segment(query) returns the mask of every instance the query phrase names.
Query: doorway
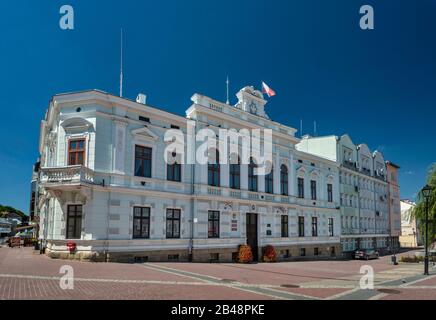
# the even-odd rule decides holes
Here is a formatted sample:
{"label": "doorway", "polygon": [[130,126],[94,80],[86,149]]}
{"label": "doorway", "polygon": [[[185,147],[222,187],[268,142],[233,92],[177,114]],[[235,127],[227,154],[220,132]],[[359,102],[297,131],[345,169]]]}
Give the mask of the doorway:
{"label": "doorway", "polygon": [[253,261],[258,261],[258,214],[254,213],[247,213],[246,216],[246,225],[247,245],[251,246],[253,257]]}

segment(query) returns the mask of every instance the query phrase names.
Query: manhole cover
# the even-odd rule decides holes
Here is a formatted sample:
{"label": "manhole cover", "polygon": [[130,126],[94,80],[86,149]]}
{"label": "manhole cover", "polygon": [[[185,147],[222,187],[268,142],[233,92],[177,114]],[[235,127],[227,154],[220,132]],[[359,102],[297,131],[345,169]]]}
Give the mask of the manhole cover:
{"label": "manhole cover", "polygon": [[390,294],[400,294],[401,292],[397,290],[391,289],[378,289],[377,291],[381,293]]}
{"label": "manhole cover", "polygon": [[231,283],[236,282],[236,280],[230,279],[221,279],[221,282],[227,283]]}
{"label": "manhole cover", "polygon": [[301,286],[290,284],[282,284],[281,287],[286,288],[298,288]]}

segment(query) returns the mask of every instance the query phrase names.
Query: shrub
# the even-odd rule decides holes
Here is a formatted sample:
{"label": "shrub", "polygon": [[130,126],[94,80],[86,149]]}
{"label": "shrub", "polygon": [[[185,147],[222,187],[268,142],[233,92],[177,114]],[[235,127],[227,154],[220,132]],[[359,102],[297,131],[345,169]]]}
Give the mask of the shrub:
{"label": "shrub", "polygon": [[[408,263],[417,263],[424,262],[425,258],[424,256],[402,256],[399,261],[401,262]],[[434,261],[430,256],[429,261]]]}
{"label": "shrub", "polygon": [[277,255],[275,250],[273,246],[269,245],[263,248],[263,261],[266,262],[276,262],[277,260]]}
{"label": "shrub", "polygon": [[252,251],[250,246],[246,245],[242,245],[239,247],[237,263],[238,262],[241,263],[249,263],[253,261],[253,256]]}

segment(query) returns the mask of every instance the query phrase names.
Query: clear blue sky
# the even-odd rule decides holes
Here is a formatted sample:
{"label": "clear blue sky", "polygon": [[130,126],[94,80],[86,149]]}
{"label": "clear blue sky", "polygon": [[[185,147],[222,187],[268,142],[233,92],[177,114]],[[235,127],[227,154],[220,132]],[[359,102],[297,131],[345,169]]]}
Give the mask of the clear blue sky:
{"label": "clear blue sky", "polygon": [[[301,119],[305,120],[305,133],[311,133],[315,119],[320,135],[349,133],[356,143],[367,143],[372,150],[380,149],[386,158],[402,166],[400,177],[403,198],[412,198],[423,184],[429,166],[436,161],[435,122],[436,80],[436,0],[407,1],[391,0],[376,1],[364,0],[281,0],[209,0],[109,1],[85,0],[43,1],[27,0],[19,1],[0,1],[0,95],[2,124],[0,128],[0,203],[14,206],[28,213],[29,187],[32,165],[38,156],[39,125],[52,94],[95,88],[114,93],[118,93],[119,65],[119,33],[122,26],[125,31],[125,96],[134,99],[139,92],[147,93],[150,104],[181,114],[188,108],[193,92],[200,92],[225,102],[225,81],[227,73],[231,81],[232,103],[236,100],[233,94],[245,85],[259,86],[263,79],[279,94],[267,104],[267,111],[273,119],[298,128]],[[359,27],[359,7],[364,4],[373,4],[375,12],[375,31],[362,31]],[[62,31],[59,27],[59,10],[62,4],[71,4],[75,10],[75,31]]]}

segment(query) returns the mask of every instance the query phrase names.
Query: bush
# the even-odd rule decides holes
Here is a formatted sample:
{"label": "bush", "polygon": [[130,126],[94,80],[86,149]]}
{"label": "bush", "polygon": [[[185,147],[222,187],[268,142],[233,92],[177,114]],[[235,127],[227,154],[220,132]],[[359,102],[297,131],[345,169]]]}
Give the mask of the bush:
{"label": "bush", "polygon": [[273,246],[269,245],[263,248],[263,261],[266,262],[276,262],[277,260],[277,255],[275,250]]}
{"label": "bush", "polygon": [[238,262],[241,263],[249,263],[253,261],[253,256],[252,251],[250,246],[246,245],[242,245],[239,247],[237,263]]}
{"label": "bush", "polygon": [[[424,256],[402,256],[399,261],[401,262],[408,263],[417,263],[424,262],[425,258]],[[436,258],[434,255],[433,257],[429,257],[429,262],[436,262]]]}

